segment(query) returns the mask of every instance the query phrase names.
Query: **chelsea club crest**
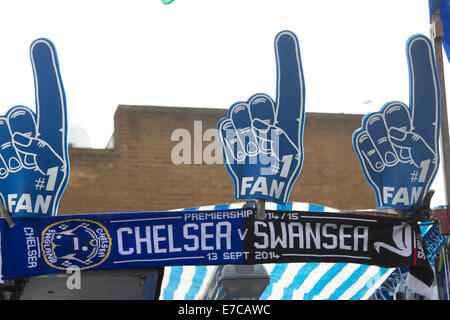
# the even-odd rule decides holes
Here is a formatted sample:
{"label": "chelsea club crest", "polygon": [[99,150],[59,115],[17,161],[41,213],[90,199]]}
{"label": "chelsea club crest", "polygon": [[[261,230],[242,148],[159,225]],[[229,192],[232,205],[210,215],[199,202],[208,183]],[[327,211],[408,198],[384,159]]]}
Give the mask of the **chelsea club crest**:
{"label": "chelsea club crest", "polygon": [[61,220],[49,226],[43,230],[41,240],[41,247],[45,261],[50,266],[57,269],[66,270],[70,267],[76,266],[81,270],[93,268],[103,263],[109,257],[111,246],[111,238],[106,228],[96,221],[80,219]]}

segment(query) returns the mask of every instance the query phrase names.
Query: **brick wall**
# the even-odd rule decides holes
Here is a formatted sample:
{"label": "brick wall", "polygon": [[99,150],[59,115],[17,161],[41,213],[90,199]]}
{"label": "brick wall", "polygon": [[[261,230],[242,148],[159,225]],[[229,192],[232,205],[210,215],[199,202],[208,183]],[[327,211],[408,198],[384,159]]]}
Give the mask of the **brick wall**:
{"label": "brick wall", "polygon": [[[194,145],[194,121],[202,121],[196,122],[197,134],[201,123],[201,135],[208,129],[215,128],[218,120],[226,115],[226,110],[222,109],[152,107],[148,106],[130,106],[120,105],[115,114],[114,147],[109,149],[89,149],[69,147],[69,153],[71,169],[69,182],[63,196],[58,210],[59,214],[80,213],[109,212],[152,211],[234,202],[233,183],[223,164],[194,164],[194,148],[199,146],[199,141]],[[361,125],[362,115],[327,114],[307,113],[304,134],[304,149],[305,155],[303,168],[291,192],[290,201],[310,202],[342,209],[377,208],[374,195],[364,178],[352,146],[352,132]],[[182,127],[191,134],[191,164],[173,164],[171,157],[172,150],[181,141],[171,141],[172,132]],[[212,145],[210,141],[202,141],[202,149]]]}

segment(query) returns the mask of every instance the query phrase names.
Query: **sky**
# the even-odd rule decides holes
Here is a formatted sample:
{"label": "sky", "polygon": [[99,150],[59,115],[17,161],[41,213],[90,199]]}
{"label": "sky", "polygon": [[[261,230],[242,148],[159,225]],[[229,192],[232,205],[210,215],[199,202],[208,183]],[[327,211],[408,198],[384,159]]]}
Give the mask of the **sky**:
{"label": "sky", "polygon": [[29,47],[32,41],[41,37],[49,38],[56,46],[67,103],[68,123],[86,130],[92,148],[104,148],[113,134],[113,116],[119,104],[182,107],[228,108],[237,101],[245,101],[255,93],[265,93],[275,98],[276,70],[274,52],[274,37],[282,30],[293,30],[299,40],[306,90],[306,111],[361,114],[377,111],[389,100],[409,102],[408,72],[405,53],[406,40],[413,34],[420,33],[429,36],[428,0],[236,0],[177,0],[166,6],[159,0],[97,0],[93,1],[81,0],[15,0],[0,2],[0,33],[2,40],[0,55],[0,114],[4,114],[15,105],[25,105],[35,110],[33,78],[29,55]]}

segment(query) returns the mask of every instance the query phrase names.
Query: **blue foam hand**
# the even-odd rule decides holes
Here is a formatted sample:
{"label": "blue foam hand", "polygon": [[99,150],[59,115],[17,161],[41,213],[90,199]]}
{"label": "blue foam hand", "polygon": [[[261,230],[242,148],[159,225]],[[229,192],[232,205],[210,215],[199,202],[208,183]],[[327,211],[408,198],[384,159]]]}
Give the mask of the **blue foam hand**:
{"label": "blue foam hand", "polygon": [[237,102],[230,107],[227,117],[220,120],[217,127],[219,139],[222,147],[226,167],[234,182],[236,199],[262,199],[273,202],[285,204],[288,200],[290,191],[301,169],[303,158],[304,93],[304,84],[298,40],[291,31],[282,31],[275,37],[275,53],[277,65],[277,100],[273,101],[267,94],[256,94],[245,102]]}
{"label": "blue foam hand", "polygon": [[375,191],[378,207],[388,207],[405,210],[421,204],[436,174],[439,163],[439,152],[438,147],[440,124],[440,92],[438,76],[431,41],[423,35],[413,35],[406,43],[410,85],[410,107],[401,102],[392,102],[385,104],[380,112],[367,114],[363,119],[362,127],[354,132],[353,139],[353,144],[367,181]]}
{"label": "blue foam hand", "polygon": [[64,91],[60,76],[56,52],[53,44],[48,39],[36,39],[30,47],[30,53],[34,76],[35,85],[36,113],[23,106],[16,106],[9,110],[5,116],[0,117],[0,199],[12,216],[41,216],[56,215],[57,207],[69,177],[69,167],[67,145],[67,129],[66,106]]}

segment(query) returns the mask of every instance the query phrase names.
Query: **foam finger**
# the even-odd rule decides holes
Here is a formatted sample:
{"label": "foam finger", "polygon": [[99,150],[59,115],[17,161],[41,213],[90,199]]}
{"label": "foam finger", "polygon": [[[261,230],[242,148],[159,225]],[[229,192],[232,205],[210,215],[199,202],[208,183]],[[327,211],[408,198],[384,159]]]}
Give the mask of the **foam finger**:
{"label": "foam finger", "polygon": [[226,159],[224,159],[227,164],[231,164],[237,161],[241,161],[245,158],[246,154],[245,153],[231,121],[227,118],[221,120],[218,125],[218,131],[224,150],[225,156],[226,154]]}
{"label": "foam finger", "polygon": [[360,160],[362,160],[365,167],[372,170],[372,171],[379,172],[383,170],[385,166],[383,161],[380,155],[374,145],[367,132],[365,131],[360,131],[354,138],[354,144],[355,148],[359,155]]}
{"label": "foam finger", "polygon": [[30,48],[30,55],[33,68],[35,83],[37,125],[38,131],[42,140],[48,142],[57,154],[62,157],[66,151],[67,124],[66,111],[66,104],[64,90],[59,70],[59,65],[54,45],[47,39],[37,39],[32,44]]}
{"label": "foam finger", "polygon": [[[30,138],[36,137],[36,127],[35,118],[32,112],[28,108],[21,106],[17,106],[8,112],[7,118],[12,136],[16,133],[20,133]],[[27,168],[31,168],[35,166],[35,160],[34,155],[29,154],[25,154],[21,152],[17,152],[21,158],[23,166]]]}
{"label": "foam finger", "polygon": [[2,117],[0,120],[0,152],[3,158],[3,160],[6,165],[7,169],[11,172],[15,172],[19,170],[22,166],[20,158],[15,149],[12,145],[12,140],[10,130],[6,119]]}
{"label": "foam finger", "polygon": [[303,123],[305,115],[305,87],[298,39],[294,33],[286,30],[281,32],[276,36],[275,43],[275,52],[277,64],[277,88],[276,93],[277,105],[276,116],[277,126],[283,129],[293,141],[298,148],[301,144],[301,140],[303,127]]}
{"label": "foam finger", "polygon": [[252,128],[251,120],[249,110],[247,104],[243,103],[238,103],[231,108],[230,113],[230,119],[236,131],[239,140],[243,148],[247,154],[251,156],[257,154],[258,150],[258,144]]}
{"label": "foam finger", "polygon": [[267,95],[263,94],[259,94],[252,97],[249,101],[249,108],[250,116],[252,121],[258,120],[268,125],[273,125],[275,120],[275,105],[272,99]]}
{"label": "foam finger", "polygon": [[422,137],[433,150],[437,148],[439,137],[440,102],[440,91],[438,75],[431,41],[424,35],[417,34],[411,37],[407,43],[407,54],[410,79],[410,92],[411,100],[410,104],[412,111],[412,119],[414,131]]}
{"label": "foam finger", "polygon": [[271,153],[272,147],[272,131],[273,126],[268,125],[267,122],[259,119],[254,119],[252,122],[252,127],[254,131],[257,138],[258,144],[260,151],[267,154]]}
{"label": "foam finger", "polygon": [[5,179],[8,175],[8,169],[6,164],[3,158],[0,153],[0,179]]}
{"label": "foam finger", "polygon": [[[410,131],[412,126],[411,121],[410,113],[408,107],[404,103],[398,102],[394,102],[386,106],[383,112],[384,118],[387,126],[388,132],[393,128],[395,128],[406,132]],[[410,158],[410,153],[407,149],[394,146],[396,150],[398,156],[401,161],[408,161]]]}
{"label": "foam finger", "polygon": [[367,132],[375,148],[378,152],[381,158],[385,164],[391,166],[398,162],[398,158],[395,151],[388,138],[388,132],[382,114],[378,113],[370,115],[365,123]]}

